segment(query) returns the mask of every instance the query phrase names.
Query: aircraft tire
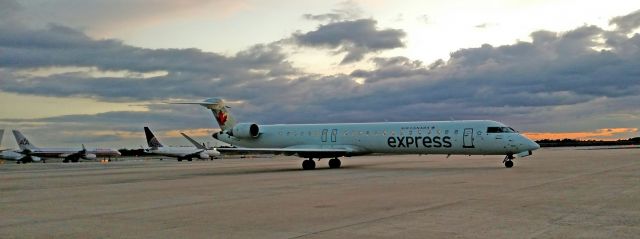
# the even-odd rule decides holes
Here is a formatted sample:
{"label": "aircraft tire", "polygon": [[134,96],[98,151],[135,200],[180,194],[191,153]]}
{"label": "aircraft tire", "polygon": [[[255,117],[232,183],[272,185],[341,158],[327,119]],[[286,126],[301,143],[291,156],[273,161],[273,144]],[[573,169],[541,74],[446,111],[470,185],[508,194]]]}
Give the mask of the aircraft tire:
{"label": "aircraft tire", "polygon": [[334,159],[330,159],[328,163],[330,168],[340,168],[341,164],[341,161],[337,158],[332,158]]}
{"label": "aircraft tire", "polygon": [[184,160],[181,158],[177,158],[178,161],[181,162]]}
{"label": "aircraft tire", "polygon": [[187,161],[191,162],[192,160],[192,158],[188,158]]}
{"label": "aircraft tire", "polygon": [[315,162],[311,159],[307,159],[302,162],[302,166],[303,170],[310,170],[315,169]]}
{"label": "aircraft tire", "polygon": [[508,168],[512,168],[514,164],[513,161],[510,160],[505,162],[505,167]]}

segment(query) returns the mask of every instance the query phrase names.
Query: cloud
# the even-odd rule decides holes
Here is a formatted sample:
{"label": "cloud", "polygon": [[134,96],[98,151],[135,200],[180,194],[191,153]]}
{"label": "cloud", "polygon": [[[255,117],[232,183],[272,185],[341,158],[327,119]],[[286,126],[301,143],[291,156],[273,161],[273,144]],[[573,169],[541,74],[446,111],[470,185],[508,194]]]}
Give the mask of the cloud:
{"label": "cloud", "polygon": [[243,0],[195,0],[187,1],[155,0],[151,1],[141,0],[86,1],[80,0],[59,0],[57,1],[24,1],[20,3],[23,7],[20,13],[24,22],[33,25],[41,25],[53,22],[77,28],[83,28],[98,35],[108,35],[112,31],[119,31],[123,29],[134,29],[146,26],[161,24],[172,20],[187,17],[211,17],[224,18],[250,8],[250,4]]}
{"label": "cloud", "polygon": [[348,53],[343,59],[341,64],[353,63],[362,60],[366,54],[403,47],[405,46],[402,40],[406,35],[405,31],[398,29],[392,29],[378,30],[376,27],[377,22],[372,19],[360,19],[358,20],[340,21],[319,26],[317,30],[305,33],[297,33],[293,35],[293,39],[298,45],[310,47],[334,50],[338,53]]}
{"label": "cloud", "polygon": [[640,27],[640,10],[637,10],[627,15],[615,17],[609,21],[611,25],[616,25],[619,30],[624,33],[628,33],[639,27]]}
{"label": "cloud", "polygon": [[346,20],[351,20],[360,18],[365,13],[356,2],[352,1],[343,1],[338,4],[337,8],[334,8],[330,13],[316,14],[305,14],[301,17],[308,20],[319,21],[325,22],[323,21],[336,22]]}
{"label": "cloud", "polygon": [[[494,119],[528,131],[547,132],[572,130],[576,132],[593,131],[595,124],[600,128],[636,127],[640,122],[640,113],[636,104],[640,99],[640,35],[626,35],[623,29],[605,30],[595,26],[581,26],[566,32],[539,31],[531,33],[531,41],[495,46],[489,44],[454,51],[449,60],[425,63],[401,56],[372,58],[373,68],[357,69],[348,74],[312,74],[293,67],[281,43],[259,44],[232,55],[225,55],[193,49],[150,49],[128,45],[113,39],[96,40],[75,29],[59,25],[50,25],[42,30],[0,25],[0,59],[0,90],[14,93],[63,97],[88,97],[104,101],[151,101],[221,97],[240,102],[231,104],[233,114],[241,121],[262,123],[313,123],[471,119]],[[190,107],[167,105],[150,105],[150,112],[112,112],[93,115],[74,115],[31,120],[17,119],[2,119],[0,124],[9,125],[44,134],[44,139],[55,139],[58,130],[138,132],[146,123],[160,131],[193,128],[216,128],[210,113],[201,107]],[[327,23],[310,32],[293,34],[299,45],[347,53],[346,62],[363,59],[366,54],[401,47],[404,34],[401,30],[378,30],[373,19],[361,19]],[[60,67],[89,67],[104,71],[125,71],[134,73],[161,72],[166,73],[144,78],[126,75],[116,76],[98,76],[86,71],[69,71],[44,75],[28,75],[25,71]],[[125,143],[126,135],[118,133]]]}

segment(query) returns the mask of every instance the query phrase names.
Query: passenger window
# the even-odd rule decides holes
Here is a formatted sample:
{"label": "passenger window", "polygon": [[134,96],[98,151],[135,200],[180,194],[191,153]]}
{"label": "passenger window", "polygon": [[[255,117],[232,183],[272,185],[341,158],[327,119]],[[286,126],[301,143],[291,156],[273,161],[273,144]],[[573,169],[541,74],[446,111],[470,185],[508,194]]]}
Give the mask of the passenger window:
{"label": "passenger window", "polygon": [[445,130],[444,133],[446,135],[450,134],[449,133],[449,130]]}
{"label": "passenger window", "polygon": [[457,135],[459,131],[457,130],[455,130],[454,133],[454,135]]}

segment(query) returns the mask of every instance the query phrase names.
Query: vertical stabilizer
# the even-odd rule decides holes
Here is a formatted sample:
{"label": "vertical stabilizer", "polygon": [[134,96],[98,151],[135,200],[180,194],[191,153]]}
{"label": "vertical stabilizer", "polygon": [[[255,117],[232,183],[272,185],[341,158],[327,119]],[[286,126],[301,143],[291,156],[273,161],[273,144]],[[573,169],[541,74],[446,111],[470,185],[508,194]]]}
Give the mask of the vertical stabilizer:
{"label": "vertical stabilizer", "polygon": [[21,132],[17,130],[14,130],[12,131],[16,139],[17,144],[18,144],[20,149],[23,150],[30,150],[37,149],[37,147],[29,142],[29,141]]}
{"label": "vertical stabilizer", "polygon": [[229,131],[236,125],[236,121],[231,115],[228,109],[229,107],[225,105],[224,100],[217,98],[210,98],[200,102],[175,102],[171,104],[197,104],[207,108],[211,110],[219,126],[222,131]]}
{"label": "vertical stabilizer", "polygon": [[144,127],[144,129],[146,137],[147,142],[149,147],[154,148],[163,147],[163,146],[151,131],[148,127]]}

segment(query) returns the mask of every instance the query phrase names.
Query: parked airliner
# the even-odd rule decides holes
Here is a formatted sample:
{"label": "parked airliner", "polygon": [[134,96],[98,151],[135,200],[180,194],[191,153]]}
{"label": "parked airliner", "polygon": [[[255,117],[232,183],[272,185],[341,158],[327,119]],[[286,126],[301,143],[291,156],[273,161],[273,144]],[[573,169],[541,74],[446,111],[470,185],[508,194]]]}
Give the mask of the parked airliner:
{"label": "parked airliner", "polygon": [[166,147],[162,145],[156,137],[151,131],[148,127],[144,127],[145,134],[149,148],[145,150],[147,153],[177,158],[178,161],[189,160],[187,161],[192,161],[193,158],[208,159],[218,156],[221,153],[214,149],[210,150],[206,149],[207,148],[202,149],[194,147]]}
{"label": "parked airliner", "polygon": [[201,144],[195,140],[184,133],[181,132],[181,136],[182,135],[198,149],[204,150],[205,153],[209,155],[211,160],[212,160],[216,158],[221,154],[214,148],[207,148],[204,143]]}
{"label": "parked airliner", "polygon": [[277,154],[294,155],[308,159],[303,161],[302,169],[315,169],[314,159],[331,158],[328,163],[330,168],[340,168],[341,162],[337,157],[373,154],[434,154],[457,155],[506,155],[503,161],[506,168],[512,168],[514,156],[524,157],[531,155],[533,150],[539,149],[539,145],[511,128],[499,122],[488,120],[395,122],[363,123],[307,124],[291,124],[259,125],[255,123],[237,123],[221,98],[213,98],[198,102],[176,102],[172,104],[198,104],[211,110],[222,131],[212,136],[219,140],[237,146],[237,148],[217,148],[221,152],[273,153]]}
{"label": "parked airliner", "polygon": [[[0,149],[0,159],[14,161],[19,164],[22,163],[37,162],[42,161],[43,163],[46,161],[39,157],[26,155],[20,153],[16,150],[10,149]],[[4,129],[0,129],[0,148],[3,137],[4,133]]]}
{"label": "parked airliner", "polygon": [[77,162],[81,159],[90,160],[94,160],[100,157],[107,158],[116,157],[121,155],[117,150],[105,148],[89,149],[85,148],[83,144],[81,148],[40,148],[30,143],[30,142],[19,130],[13,130],[13,133],[20,148],[20,153],[32,157],[64,158],[63,163],[73,162]]}

